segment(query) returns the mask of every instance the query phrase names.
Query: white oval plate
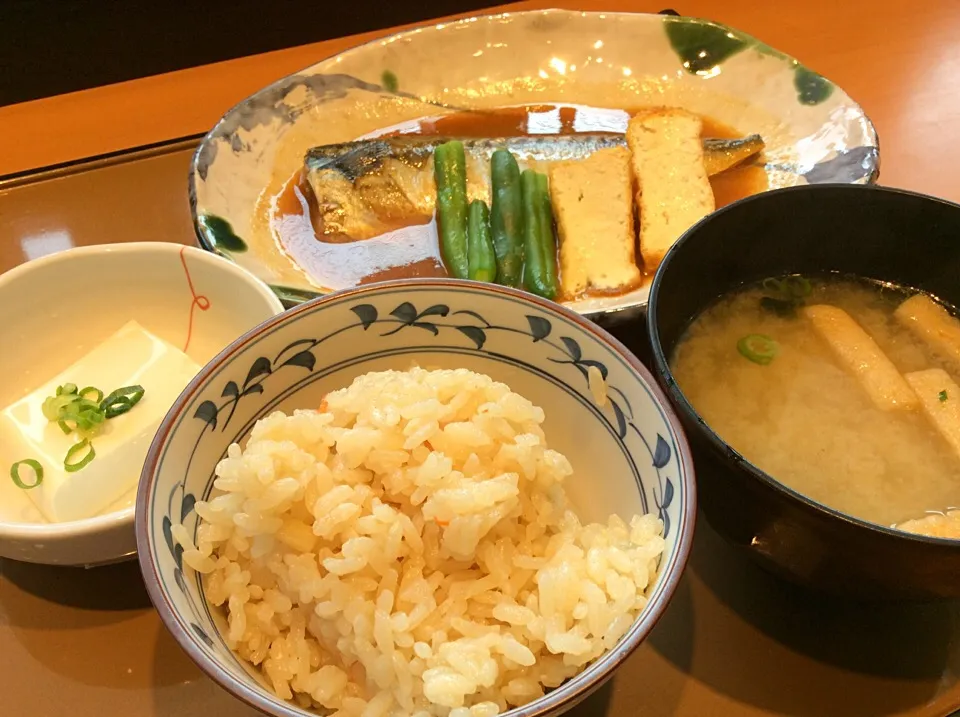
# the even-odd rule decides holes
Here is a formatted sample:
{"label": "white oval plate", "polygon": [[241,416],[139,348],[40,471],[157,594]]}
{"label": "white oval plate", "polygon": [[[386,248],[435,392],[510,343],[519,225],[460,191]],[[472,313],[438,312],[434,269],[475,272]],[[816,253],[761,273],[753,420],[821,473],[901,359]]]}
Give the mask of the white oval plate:
{"label": "white oval plate", "polygon": [[[451,112],[451,107],[477,109],[526,104],[577,104],[614,108],[666,105],[680,106],[746,132],[763,135],[769,188],[824,182],[863,183],[875,181],[880,167],[877,134],[861,108],[838,87],[795,60],[738,31],[704,20],[663,15],[579,12],[548,10],[475,17],[412,30],[348,50],[270,85],[230,110],[203,140],[192,162],[189,196],[200,244],[231,259],[267,282],[287,303],[298,303],[331,290],[312,280],[306,269],[318,242],[311,235],[282,246],[269,226],[270,203],[285,182],[298,170],[308,147],[357,139],[401,122]],[[647,286],[625,295],[583,299],[568,306],[589,315],[645,306]]]}

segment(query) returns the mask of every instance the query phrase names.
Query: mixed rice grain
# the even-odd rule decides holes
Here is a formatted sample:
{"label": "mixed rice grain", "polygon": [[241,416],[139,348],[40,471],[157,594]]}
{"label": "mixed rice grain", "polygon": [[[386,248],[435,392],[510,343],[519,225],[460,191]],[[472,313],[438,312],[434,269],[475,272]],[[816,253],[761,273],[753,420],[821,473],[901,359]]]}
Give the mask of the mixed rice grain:
{"label": "mixed rice grain", "polygon": [[184,548],[183,561],[203,574],[207,601],[226,610],[228,646],[258,669],[279,697],[344,717],[418,716],[489,717],[535,699],[580,671],[624,636],[644,606],[664,547],[658,518],[638,515],[628,524],[614,514],[605,524],[582,525],[567,503],[562,483],[573,472],[567,458],[545,445],[542,410],[503,384],[469,370],[414,370],[369,373],[325,397],[320,409],[271,414],[257,423],[245,448],[233,444],[217,468],[215,498],[195,505],[200,519],[195,542],[182,526],[174,526],[174,537]]}

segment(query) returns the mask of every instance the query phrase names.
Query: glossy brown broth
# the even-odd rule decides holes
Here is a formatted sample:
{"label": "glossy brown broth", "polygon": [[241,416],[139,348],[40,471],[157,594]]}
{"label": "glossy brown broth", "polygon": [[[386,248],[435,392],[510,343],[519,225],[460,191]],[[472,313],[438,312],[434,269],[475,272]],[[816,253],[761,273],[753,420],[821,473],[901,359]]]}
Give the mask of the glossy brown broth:
{"label": "glossy brown broth", "polygon": [[[301,242],[308,232],[323,245],[314,267],[303,267],[315,279],[320,267],[329,289],[333,290],[390,279],[448,275],[441,260],[435,222],[399,228],[373,239],[358,240],[323,232],[303,171],[298,171],[283,187],[276,200],[271,217],[271,225],[281,246],[295,239]],[[584,132],[623,132],[629,117],[642,109],[625,110],[569,105],[533,105],[478,112],[464,112],[422,119],[385,133],[381,136],[405,135],[478,137],[552,135],[569,135]],[[767,176],[763,167],[750,165],[731,169],[710,178],[717,208],[767,189]],[[704,116],[702,136],[723,139],[743,137],[744,133]],[[356,245],[372,243],[382,246],[391,244],[391,253],[383,262],[364,265],[376,251],[355,252]]]}

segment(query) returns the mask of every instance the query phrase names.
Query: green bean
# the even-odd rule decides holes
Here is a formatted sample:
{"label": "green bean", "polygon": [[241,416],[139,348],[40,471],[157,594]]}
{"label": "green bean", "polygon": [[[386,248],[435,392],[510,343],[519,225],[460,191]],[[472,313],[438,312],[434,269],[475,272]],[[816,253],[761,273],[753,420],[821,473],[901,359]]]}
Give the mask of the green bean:
{"label": "green bean", "polygon": [[524,215],[524,285],[527,290],[548,299],[554,299],[557,294],[557,281],[556,254],[546,176],[531,170],[525,170],[521,175],[522,200]]}
{"label": "green bean", "polygon": [[483,200],[475,200],[469,204],[468,213],[468,224],[467,237],[469,278],[477,281],[494,282],[497,275],[496,257],[491,236],[489,209]]}
{"label": "green bean", "polygon": [[520,173],[516,159],[508,149],[498,149],[493,154],[491,160],[492,198],[490,220],[493,245],[496,255],[498,283],[518,288],[522,284],[524,255],[523,232],[523,213],[520,182]]}
{"label": "green bean", "polygon": [[437,213],[441,253],[448,270],[453,277],[463,279],[468,278],[466,164],[463,144],[458,141],[449,141],[437,147],[434,154],[435,175],[437,191]]}
{"label": "green bean", "polygon": [[540,203],[541,219],[539,226],[541,231],[541,244],[544,249],[544,265],[546,272],[546,279],[550,294],[547,298],[555,298],[559,292],[557,257],[557,248],[554,230],[553,214],[549,191],[547,174],[539,173],[537,177],[538,181],[538,194]]}

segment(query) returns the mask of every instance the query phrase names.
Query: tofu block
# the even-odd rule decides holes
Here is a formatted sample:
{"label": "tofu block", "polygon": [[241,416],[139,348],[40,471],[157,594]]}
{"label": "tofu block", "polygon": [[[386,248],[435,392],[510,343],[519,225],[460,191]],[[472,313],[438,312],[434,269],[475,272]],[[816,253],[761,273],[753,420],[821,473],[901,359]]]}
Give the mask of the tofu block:
{"label": "tofu block", "polygon": [[[41,485],[26,492],[47,519],[52,522],[74,521],[97,515],[137,485],[147,451],[161,420],[185,386],[202,368],[180,350],[142,328],[132,320],[59,375],[0,412],[0,450],[8,464],[28,458],[36,459],[43,467],[44,477]],[[91,440],[96,452],[95,459],[77,472],[70,473],[64,470],[64,459],[69,448],[80,440],[76,432],[66,435],[43,415],[42,406],[46,397],[55,395],[57,386],[74,382],[78,387],[95,386],[108,394],[115,389],[138,384],[144,387],[144,396],[130,411],[105,422],[103,431]]]}
{"label": "tofu block", "polygon": [[919,399],[904,378],[876,343],[859,324],[843,310],[829,305],[806,306],[801,310],[819,336],[826,342],[839,362],[856,378],[876,406],[882,410],[913,410],[919,407]]}
{"label": "tofu block", "polygon": [[893,313],[897,320],[921,340],[925,342],[936,355],[951,363],[960,371],[960,321],[926,295],[918,294],[903,302]]}
{"label": "tofu block", "polygon": [[611,293],[624,291],[642,283],[642,275],[636,263],[630,152],[625,146],[598,150],[585,159],[553,163],[548,170],[551,201],[557,221],[560,243],[561,287],[563,296],[571,298],[590,290]]}
{"label": "tofu block", "polygon": [[645,269],[653,272],[676,240],[690,227],[715,209],[715,200],[705,167],[701,137],[702,121],[699,116],[679,109],[662,108],[637,114],[628,122],[627,141],[631,153],[640,223],[639,242]]}
{"label": "tofu block", "polygon": [[942,369],[935,368],[905,374],[905,378],[919,399],[922,410],[936,429],[951,446],[960,460],[960,386]]}
{"label": "tofu block", "polygon": [[954,510],[942,514],[938,513],[928,515],[922,518],[906,521],[895,526],[901,530],[912,533],[932,537],[960,539],[960,510]]}

